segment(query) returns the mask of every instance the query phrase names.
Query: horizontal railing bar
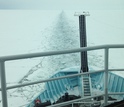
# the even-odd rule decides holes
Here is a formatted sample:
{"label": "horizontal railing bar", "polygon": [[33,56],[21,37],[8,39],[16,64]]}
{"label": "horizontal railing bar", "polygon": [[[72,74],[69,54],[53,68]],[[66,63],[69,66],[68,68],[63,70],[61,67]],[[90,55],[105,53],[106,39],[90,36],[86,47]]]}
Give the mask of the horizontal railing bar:
{"label": "horizontal railing bar", "polygon": [[[89,74],[97,73],[102,72],[106,71],[104,70],[98,70],[96,71],[92,71],[84,73],[75,74],[66,76],[63,76],[55,78],[48,79],[34,82],[22,84],[20,85],[16,85],[7,87],[7,89],[10,89],[17,88],[25,86],[32,85],[45,82],[50,81],[56,80],[60,79],[73,77],[78,76]],[[109,69],[109,71],[117,71],[115,70],[119,71],[123,71],[124,69],[114,69],[116,70],[112,69]],[[1,87],[0,90],[1,92]]]}
{"label": "horizontal railing bar", "polygon": [[124,71],[124,69],[108,69],[108,71]]}
{"label": "horizontal railing bar", "polygon": [[[96,103],[100,103],[102,101],[96,101],[88,102],[84,102],[80,101],[82,102],[75,102],[71,104],[76,104],[89,103],[91,104]],[[111,101],[108,100],[109,103],[116,102],[120,101],[121,100],[117,100],[115,101],[116,100]]]}
{"label": "horizontal railing bar", "polygon": [[110,101],[108,100],[109,103],[112,103],[122,101],[120,100],[114,100]]}
{"label": "horizontal railing bar", "polygon": [[[14,85],[14,86],[9,86],[9,87],[7,87],[6,89],[20,88],[19,87],[23,87],[24,86],[34,85],[34,84],[43,83],[43,82],[47,82],[47,81],[53,81],[53,80],[63,79],[63,78],[71,78],[71,77],[75,77],[76,76],[86,75],[86,74],[93,74],[93,73],[104,72],[105,70],[92,71],[92,70],[90,72],[86,72],[86,73],[79,73],[79,74],[68,75],[68,76],[61,76],[61,77],[57,77],[57,78],[51,78],[51,79],[41,80],[41,81],[31,82],[31,83],[25,83],[25,84],[21,84],[21,85]],[[109,71],[123,71],[124,69],[115,69],[115,70],[114,69],[109,69]],[[116,94],[116,93],[110,93],[110,94]],[[1,91],[1,88],[0,88],[0,91]],[[123,92],[122,93],[123,94]],[[117,94],[118,94],[118,93]]]}
{"label": "horizontal railing bar", "polygon": [[28,83],[17,85],[7,87],[7,89],[11,89],[15,88],[22,87],[30,85],[32,85],[45,82],[56,80],[60,79],[73,77],[78,76],[89,74],[97,73],[102,72],[104,72],[104,70],[97,70],[99,71],[95,71],[83,73],[76,74],[65,76],[63,76],[55,78],[48,79],[34,82]]}
{"label": "horizontal railing bar", "polygon": [[[73,77],[83,75],[95,73],[102,72],[106,71],[104,70],[98,70],[96,71],[92,71],[84,73],[75,74],[66,76],[63,76],[55,78],[48,79],[34,82],[22,84],[20,85],[16,85],[7,87],[7,89],[11,89],[25,86],[32,85],[45,82],[50,81],[56,80],[60,79]],[[124,70],[124,69],[115,69],[118,71]],[[109,69],[109,71],[116,71],[113,69]],[[1,87],[0,90],[1,92]]]}
{"label": "horizontal railing bar", "polygon": [[124,48],[124,44],[107,44],[109,45],[105,45],[104,44],[105,48],[110,48],[108,49],[113,48]]}
{"label": "horizontal railing bar", "polygon": [[82,98],[81,98],[74,100],[69,101],[57,104],[48,106],[46,107],[60,107],[68,105],[78,101],[82,101],[83,100],[92,98],[102,96],[106,95],[104,94],[99,94],[101,95],[90,96]]}
{"label": "horizontal railing bar", "polygon": [[99,46],[85,47],[81,48],[71,49],[67,50],[57,51],[44,52],[34,53],[26,54],[16,55],[4,56],[0,57],[0,60],[6,61],[13,60],[21,59],[30,58],[39,57],[46,56],[55,55],[66,54],[79,52],[86,51],[95,50],[109,48],[124,48],[124,45],[101,45]]}
{"label": "horizontal railing bar", "polygon": [[[95,96],[85,97],[85,98],[80,98],[81,99],[71,100],[72,101],[64,102],[64,103],[59,103],[59,104],[51,105],[51,106],[47,106],[47,107],[58,107],[58,106],[61,107],[66,105],[69,105],[70,104],[78,103],[77,101],[81,101],[86,99],[90,99],[90,98],[99,97],[99,96],[105,96],[105,94],[101,94],[101,95],[95,95]],[[108,95],[114,95],[114,93],[108,93]],[[117,94],[121,94],[116,92],[115,96]],[[111,101],[108,101],[108,102],[111,102]],[[124,94],[124,92],[122,94]],[[80,103],[80,102],[79,102]],[[82,102],[81,102],[82,103]],[[84,103],[84,102],[83,103]]]}
{"label": "horizontal railing bar", "polygon": [[108,95],[119,95],[124,94],[124,92],[112,92],[108,93]]}
{"label": "horizontal railing bar", "polygon": [[[104,70],[99,70],[97,71],[92,71],[84,73],[76,74],[66,76],[62,76],[57,78],[53,78],[44,80],[34,82],[22,84],[20,85],[16,85],[7,87],[7,89],[11,89],[21,87],[28,85],[32,85],[45,82],[50,81],[61,79],[66,78],[78,76],[83,75],[95,73],[102,72],[106,71]],[[107,71],[123,71],[124,69],[110,69]],[[1,87],[0,90],[1,92]]]}
{"label": "horizontal railing bar", "polygon": [[98,49],[102,49],[102,47],[96,46],[94,47],[89,47],[79,48],[66,50],[56,51],[43,52],[35,53],[26,54],[14,55],[0,57],[0,59],[5,61],[14,60],[21,59],[30,58],[39,57],[46,56],[55,55],[66,54],[80,52],[85,51]]}
{"label": "horizontal railing bar", "polygon": [[89,104],[98,103],[102,101],[95,101],[89,102],[91,101],[85,102],[87,101],[83,102],[82,101],[80,102],[75,102],[72,104],[76,104],[89,103]]}

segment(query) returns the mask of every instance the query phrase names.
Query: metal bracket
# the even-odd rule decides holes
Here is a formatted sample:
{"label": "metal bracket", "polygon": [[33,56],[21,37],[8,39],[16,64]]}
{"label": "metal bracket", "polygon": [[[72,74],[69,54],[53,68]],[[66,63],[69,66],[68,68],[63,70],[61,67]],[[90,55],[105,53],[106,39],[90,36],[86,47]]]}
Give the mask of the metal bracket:
{"label": "metal bracket", "polygon": [[80,15],[90,16],[89,12],[75,12],[74,16],[82,16]]}

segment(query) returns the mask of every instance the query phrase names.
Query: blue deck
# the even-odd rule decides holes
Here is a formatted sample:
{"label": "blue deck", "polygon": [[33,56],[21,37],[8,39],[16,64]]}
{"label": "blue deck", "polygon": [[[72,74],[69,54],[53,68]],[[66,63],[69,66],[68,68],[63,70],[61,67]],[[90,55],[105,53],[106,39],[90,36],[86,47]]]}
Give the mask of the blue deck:
{"label": "blue deck", "polygon": [[[56,102],[59,98],[65,94],[65,92],[67,92],[69,90],[73,90],[74,87],[78,86],[78,77],[73,77],[71,78],[66,78],[58,80],[50,81],[45,83],[45,90],[42,92],[35,98],[34,99],[27,107],[34,107],[31,105],[34,105],[34,101],[37,97],[38,98],[43,102],[50,101],[52,103]],[[49,78],[54,78],[58,77],[65,76],[73,74],[77,74],[79,70],[77,69],[73,69],[69,68],[71,69],[65,69],[61,71],[58,72]]]}
{"label": "blue deck", "polygon": [[[31,107],[33,106],[30,106],[34,104],[34,100],[37,98],[39,98],[42,102],[51,101],[49,102],[53,103],[55,102],[69,90],[73,90],[75,86],[76,87],[79,86],[79,77],[73,77],[69,78],[66,78],[58,80],[50,81],[45,83],[45,90],[42,92],[35,98],[34,99],[27,107]],[[108,80],[109,78],[108,85],[108,91],[111,92],[124,92],[124,78],[110,72],[109,71],[109,75]],[[104,73],[100,73],[102,72],[93,74],[90,75],[91,79],[91,82],[92,88],[101,90],[102,92],[104,89]],[[77,68],[68,68],[63,70],[56,73],[52,76],[49,78],[54,78],[64,76],[75,74],[79,73],[79,67],[75,67]],[[124,99],[124,95],[117,95],[118,99]]]}

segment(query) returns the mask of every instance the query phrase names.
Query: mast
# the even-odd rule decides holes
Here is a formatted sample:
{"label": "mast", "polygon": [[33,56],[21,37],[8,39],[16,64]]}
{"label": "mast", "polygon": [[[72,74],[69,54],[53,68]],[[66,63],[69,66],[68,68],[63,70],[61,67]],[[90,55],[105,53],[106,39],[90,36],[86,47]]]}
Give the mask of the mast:
{"label": "mast", "polygon": [[[79,16],[79,27],[80,41],[80,47],[87,47],[87,43],[86,32],[86,16],[89,16],[89,13],[84,12],[82,13],[77,13],[74,15]],[[84,75],[82,76],[81,76],[80,80],[81,84],[79,88],[79,91],[82,97],[84,97],[91,96],[90,81],[91,81],[89,77],[89,75]],[[89,71],[88,66],[87,51],[83,51],[82,53],[81,51],[81,66],[80,73],[84,72],[88,72]]]}
{"label": "mast", "polygon": [[[80,41],[80,47],[87,47],[87,43],[86,32],[86,16],[89,16],[89,13],[88,12],[85,12],[81,13],[75,13],[75,16],[79,16],[79,27]],[[83,51],[82,53],[81,51],[81,71],[79,72],[88,72],[88,62],[87,55],[87,51]]]}

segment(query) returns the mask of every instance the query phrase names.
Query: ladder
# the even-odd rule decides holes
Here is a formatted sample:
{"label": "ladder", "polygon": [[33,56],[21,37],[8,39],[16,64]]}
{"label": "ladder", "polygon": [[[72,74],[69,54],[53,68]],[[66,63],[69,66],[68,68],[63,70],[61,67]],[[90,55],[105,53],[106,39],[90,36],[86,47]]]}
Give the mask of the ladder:
{"label": "ladder", "polygon": [[84,97],[89,96],[91,96],[90,86],[90,82],[88,74],[87,76],[83,76],[83,91],[84,89],[83,93]]}

